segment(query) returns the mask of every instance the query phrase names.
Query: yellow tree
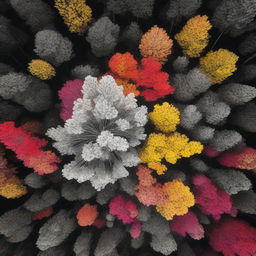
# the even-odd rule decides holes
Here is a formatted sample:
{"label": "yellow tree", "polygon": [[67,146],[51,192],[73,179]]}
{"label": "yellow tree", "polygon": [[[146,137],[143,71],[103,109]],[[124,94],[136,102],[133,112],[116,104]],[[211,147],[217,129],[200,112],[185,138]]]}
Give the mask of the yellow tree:
{"label": "yellow tree", "polygon": [[179,216],[188,213],[188,209],[193,206],[194,206],[195,202],[195,199],[189,187],[184,185],[181,181],[177,180],[173,180],[173,181],[165,183],[164,184],[162,188],[163,193],[165,197],[164,200],[160,200],[156,206],[156,210],[164,217],[168,220],[172,220],[174,216]]}
{"label": "yellow tree", "polygon": [[204,15],[204,16],[197,15],[189,20],[183,28],[180,33],[176,34],[175,38],[178,42],[181,47],[182,47],[184,54],[188,56],[189,57],[199,57],[202,52],[207,45],[208,45],[209,37],[209,30],[210,30],[212,26],[208,20],[208,17]]}
{"label": "yellow tree", "polygon": [[200,58],[200,70],[204,73],[211,79],[214,84],[218,84],[222,82],[236,71],[236,63],[238,60],[238,56],[232,52],[229,51],[225,49],[218,49],[220,50],[210,52],[204,57]]}
{"label": "yellow tree", "polygon": [[68,27],[70,31],[70,32],[79,33],[83,33],[85,30],[89,21],[91,20],[92,12],[91,8],[87,5],[86,4],[86,0],[55,0],[55,6],[58,10],[60,14],[63,18],[64,22]]}
{"label": "yellow tree", "polygon": [[56,75],[55,70],[53,66],[47,62],[39,59],[34,59],[36,60],[32,60],[28,65],[28,69],[31,74],[35,76],[36,76],[42,80],[46,80],[50,79]]}
{"label": "yellow tree", "polygon": [[141,41],[139,46],[140,52],[143,57],[155,57],[159,62],[163,63],[167,61],[167,57],[170,53],[171,55],[171,50],[173,43],[172,39],[170,39],[165,30],[156,26],[154,26],[147,32],[142,36]]}
{"label": "yellow tree", "polygon": [[155,125],[157,129],[163,132],[172,132],[176,130],[176,126],[180,123],[180,115],[179,110],[172,105],[166,102],[165,102],[161,105],[158,104],[154,105],[154,110],[148,114],[149,118],[154,125]]}

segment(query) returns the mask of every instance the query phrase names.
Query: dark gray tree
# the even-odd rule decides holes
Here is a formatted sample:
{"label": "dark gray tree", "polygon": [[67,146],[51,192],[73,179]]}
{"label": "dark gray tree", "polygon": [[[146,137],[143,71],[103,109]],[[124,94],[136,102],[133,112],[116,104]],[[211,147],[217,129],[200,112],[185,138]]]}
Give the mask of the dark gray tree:
{"label": "dark gray tree", "polygon": [[97,56],[98,57],[107,56],[113,53],[114,49],[117,44],[117,42],[119,34],[119,26],[111,22],[111,20],[107,17],[103,17],[99,19],[89,28],[88,33],[86,40],[90,43],[93,54]]}
{"label": "dark gray tree", "polygon": [[254,18],[256,14],[256,2],[253,0],[223,0],[217,7],[215,10],[212,20],[213,24],[217,27],[224,33],[233,33],[235,34],[237,30],[239,30],[245,28],[247,24],[248,24],[253,21]]}
{"label": "dark gray tree", "polygon": [[44,29],[54,29],[54,20],[55,14],[52,8],[42,0],[32,0],[34,1],[26,0],[11,0],[9,1],[13,9],[17,12],[21,19],[25,20],[26,24],[31,28],[33,32],[37,32]]}

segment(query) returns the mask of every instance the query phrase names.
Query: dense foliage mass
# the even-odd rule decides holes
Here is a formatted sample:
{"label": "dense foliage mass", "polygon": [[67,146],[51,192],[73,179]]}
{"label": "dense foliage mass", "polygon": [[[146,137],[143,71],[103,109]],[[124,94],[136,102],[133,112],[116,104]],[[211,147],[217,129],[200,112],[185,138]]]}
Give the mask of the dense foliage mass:
{"label": "dense foliage mass", "polygon": [[256,143],[254,134],[256,130],[256,62],[256,0],[32,0],[2,0],[0,4],[0,196],[1,203],[0,226],[0,256],[141,256],[162,255],[185,256],[243,256],[256,255],[255,200]]}

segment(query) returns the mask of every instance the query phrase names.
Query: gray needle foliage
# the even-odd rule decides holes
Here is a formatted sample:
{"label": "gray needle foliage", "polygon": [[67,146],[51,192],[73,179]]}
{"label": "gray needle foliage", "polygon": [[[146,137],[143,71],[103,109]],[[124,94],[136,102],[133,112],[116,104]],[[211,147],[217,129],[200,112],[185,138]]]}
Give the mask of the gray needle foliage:
{"label": "gray needle foliage", "polygon": [[167,18],[170,19],[184,17],[188,17],[193,16],[200,7],[202,2],[202,0],[170,0],[168,4],[167,10],[166,13]]}
{"label": "gray needle foliage", "polygon": [[72,73],[71,71],[73,77],[82,79],[82,80],[86,79],[84,78],[89,75],[97,77],[100,75],[100,72],[98,68],[90,65],[79,65],[75,67],[72,71]]}
{"label": "gray needle foliage", "polygon": [[143,222],[142,226],[142,230],[151,234],[152,235],[152,239],[150,244],[152,248],[153,249],[158,252],[162,253],[164,255],[170,255],[172,252],[177,250],[177,245],[171,233],[170,232],[170,227],[168,221],[158,214],[154,214],[145,222]]}
{"label": "gray needle foliage", "polygon": [[247,104],[243,106],[242,106],[236,111],[232,114],[231,119],[231,123],[236,126],[245,131],[250,132],[256,132],[256,104],[252,102],[251,102]]}
{"label": "gray needle foliage", "polygon": [[174,95],[175,98],[183,102],[189,101],[193,99],[198,95],[208,90],[212,84],[211,80],[201,72],[198,68],[195,68],[191,70],[186,74],[179,74],[179,73],[174,76],[172,80],[172,85],[176,87],[176,89]]}
{"label": "gray needle foliage", "polygon": [[256,2],[253,0],[223,0],[217,7],[215,10],[214,15],[212,19],[213,24],[221,30],[222,32],[234,34],[235,35],[237,30],[245,28],[247,24],[248,24],[253,21],[254,18],[256,14]]}
{"label": "gray needle foliage", "polygon": [[256,88],[255,88],[251,86],[242,84],[235,83],[232,83],[228,84],[222,85],[218,92],[219,97],[225,102],[230,105],[241,105],[250,101],[256,97]]}
{"label": "gray needle foliage", "polygon": [[86,40],[90,43],[93,54],[97,56],[98,57],[107,56],[113,53],[114,51],[115,46],[117,45],[117,41],[119,36],[119,30],[120,30],[119,26],[111,22],[111,20],[107,17],[103,17],[99,19],[89,28],[88,33],[86,37]]}
{"label": "gray needle foliage", "polygon": [[[10,53],[11,50],[19,45],[22,47],[26,41],[27,41],[28,37],[24,32],[17,28],[13,26],[11,20],[10,20],[3,16],[0,16],[0,54],[3,55]],[[1,74],[1,70],[0,72]]]}
{"label": "gray needle foliage", "polygon": [[26,178],[24,180],[25,184],[32,188],[37,189],[44,187],[48,183],[45,177],[34,172],[33,172],[26,176]]}
{"label": "gray needle foliage", "polygon": [[256,33],[254,33],[256,32],[252,33],[245,37],[245,38],[239,46],[239,50],[240,54],[244,55],[244,56],[254,53],[256,50]]}
{"label": "gray needle foliage", "polygon": [[189,59],[187,57],[183,56],[180,56],[178,57],[174,60],[173,65],[172,63],[174,69],[176,73],[186,73],[187,71],[187,70],[189,63]]}
{"label": "gray needle foliage", "polygon": [[26,0],[11,0],[9,1],[13,9],[17,12],[21,19],[25,20],[26,24],[29,25],[33,32],[37,32],[44,29],[54,29],[54,20],[55,14],[52,8],[42,0],[32,0],[34,1]]}
{"label": "gray needle foliage", "polygon": [[115,184],[111,185],[113,184],[108,184],[105,188],[98,192],[96,198],[97,203],[101,204],[99,205],[103,205],[105,204],[116,195],[115,194],[117,188],[117,184],[115,183]]}
{"label": "gray needle foliage", "polygon": [[5,100],[4,100],[0,98],[0,122],[9,121],[13,121],[19,118],[22,113],[23,113],[23,109],[19,106],[15,105],[12,105],[9,101]]}
{"label": "gray needle foliage", "polygon": [[252,186],[251,182],[246,176],[246,175],[239,171],[232,169],[211,169],[208,173],[208,174],[212,179],[215,184],[224,190],[231,195],[236,194],[241,191],[245,191],[249,190]]}
{"label": "gray needle foliage", "polygon": [[209,168],[204,161],[198,158],[190,158],[189,161],[190,165],[193,169],[193,170],[204,173],[205,171],[206,173],[209,169]]}
{"label": "gray needle foliage", "polygon": [[232,197],[232,201],[234,206],[235,207],[240,211],[250,214],[256,214],[256,203],[255,205],[256,199],[256,193],[255,193],[251,190],[249,191],[244,191],[240,192]]}
{"label": "gray needle foliage", "polygon": [[83,230],[79,236],[78,237],[74,245],[74,251],[76,255],[77,256],[89,256],[90,248],[90,247],[92,240],[93,233],[86,230]]}
{"label": "gray needle foliage", "polygon": [[95,250],[94,253],[95,256],[107,256],[112,255],[113,252],[115,252],[115,249],[123,237],[123,231],[117,228],[111,228],[102,232],[98,242]]}
{"label": "gray needle foliage", "polygon": [[204,117],[206,122],[213,125],[217,125],[221,122],[223,123],[229,115],[231,111],[231,108],[219,98],[217,94],[211,91],[208,91],[204,96],[199,99],[196,105],[201,113],[202,113]]}
{"label": "gray needle foliage", "polygon": [[183,128],[188,129],[193,129],[198,122],[202,119],[202,114],[200,113],[195,105],[186,105],[180,112],[180,124]]}
{"label": "gray needle foliage", "polygon": [[0,96],[6,99],[10,99],[15,102],[24,106],[28,110],[32,112],[40,112],[48,109],[52,102],[51,96],[51,92],[47,84],[34,77],[20,73],[15,72],[11,72],[5,75],[0,76]]}
{"label": "gray needle foliage", "polygon": [[21,208],[18,208],[7,212],[0,216],[0,234],[4,235],[7,239],[8,241],[12,242],[20,242],[26,239],[29,235],[32,230],[30,226],[32,220],[31,219],[32,216],[30,212],[26,210]]}
{"label": "gray needle foliage", "polygon": [[59,193],[55,190],[51,189],[49,189],[42,193],[40,192],[35,192],[25,203],[23,206],[28,210],[32,212],[38,212],[51,206],[52,206],[57,203],[57,202],[60,198],[60,197]]}
{"label": "gray needle foliage", "polygon": [[128,171],[126,167],[136,166],[140,161],[134,147],[139,145],[145,138],[144,127],[147,121],[147,108],[143,106],[139,107],[133,94],[126,96],[122,93],[123,88],[117,85],[111,76],[104,76],[99,82],[95,77],[87,76],[82,89],[83,97],[76,100],[74,104],[72,117],[66,121],[64,127],[59,126],[48,130],[47,135],[56,141],[52,145],[63,155],[75,155],[75,160],[70,163],[65,165],[62,171],[63,176],[69,180],[74,179],[81,183],[89,180],[95,189],[99,191],[104,188],[107,184],[112,183],[119,179],[129,175]]}
{"label": "gray needle foliage", "polygon": [[0,76],[2,76],[8,74],[10,72],[14,72],[14,70],[10,65],[3,63],[0,62]]}
{"label": "gray needle foliage", "polygon": [[155,0],[108,0],[107,5],[107,9],[115,14],[119,15],[123,15],[127,14],[127,12],[131,13],[134,16],[140,18],[148,18],[152,16],[152,14],[154,3]]}
{"label": "gray needle foliage", "polygon": [[193,138],[202,142],[206,142],[213,138],[215,130],[215,129],[209,126],[202,125],[198,125],[191,131]]}
{"label": "gray needle foliage", "polygon": [[68,38],[64,37],[59,33],[55,31],[51,30],[42,30],[37,33],[35,37],[35,47],[34,52],[43,59],[52,64],[56,66],[58,66],[65,62],[70,60],[72,58],[73,52],[73,48],[72,43]]}
{"label": "gray needle foliage", "polygon": [[218,131],[215,131],[214,137],[213,137],[209,143],[213,148],[220,152],[230,149],[242,142],[242,138],[241,134],[234,130],[222,130]]}
{"label": "gray needle foliage", "polygon": [[67,182],[66,182],[62,185],[61,194],[64,198],[70,201],[80,200],[84,200],[89,199],[95,195],[96,194],[96,190],[93,188],[89,182],[86,182],[81,184],[77,184],[77,182],[73,181],[69,181]]}
{"label": "gray needle foliage", "polygon": [[52,217],[41,227],[39,231],[39,235],[38,239],[36,243],[38,248],[43,251],[48,249],[59,245],[73,232],[76,227],[75,221],[73,217],[70,217],[68,212],[64,210],[60,210],[57,214]]}
{"label": "gray needle foliage", "polygon": [[240,83],[249,82],[255,79],[256,77],[256,65],[254,64],[245,64],[247,65],[242,65],[236,75],[234,75],[233,79],[237,82],[242,82]]}
{"label": "gray needle foliage", "polygon": [[141,38],[143,34],[143,33],[138,24],[139,23],[133,22],[131,22],[125,29],[121,37],[122,42],[127,46],[131,48],[137,48],[140,42]]}
{"label": "gray needle foliage", "polygon": [[178,250],[177,256],[196,256],[196,255],[193,251],[192,249],[186,241],[184,241],[179,245]]}

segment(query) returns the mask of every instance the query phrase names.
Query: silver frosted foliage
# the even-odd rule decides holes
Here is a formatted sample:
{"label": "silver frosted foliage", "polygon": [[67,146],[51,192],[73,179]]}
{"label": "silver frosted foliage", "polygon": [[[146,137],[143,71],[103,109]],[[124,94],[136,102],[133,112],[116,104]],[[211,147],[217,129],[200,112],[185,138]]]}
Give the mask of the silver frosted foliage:
{"label": "silver frosted foliage", "polygon": [[114,183],[121,178],[127,177],[129,173],[126,167],[132,167],[137,165],[140,161],[135,148],[145,139],[144,128],[143,128],[147,121],[147,108],[143,106],[138,107],[134,94],[124,95],[122,86],[118,86],[112,76],[105,76],[98,81],[96,77],[86,76],[82,90],[83,97],[78,99],[74,103],[72,117],[66,121],[64,127],[59,126],[48,130],[47,135],[56,141],[52,145],[63,155],[74,155],[75,159],[71,162],[65,165],[62,171],[63,176],[69,180],[74,179],[81,183],[86,181],[90,181],[93,187],[99,191],[104,188],[107,184]]}

